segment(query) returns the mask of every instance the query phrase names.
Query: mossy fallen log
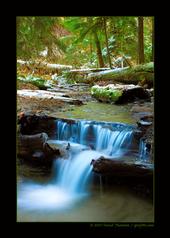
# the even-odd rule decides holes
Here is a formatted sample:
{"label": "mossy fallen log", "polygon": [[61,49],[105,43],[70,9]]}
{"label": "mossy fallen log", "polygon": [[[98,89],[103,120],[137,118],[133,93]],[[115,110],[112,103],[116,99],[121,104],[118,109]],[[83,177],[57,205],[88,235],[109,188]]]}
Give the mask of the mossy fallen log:
{"label": "mossy fallen log", "polygon": [[93,97],[94,97],[101,102],[107,102],[124,103],[131,102],[137,99],[147,99],[151,96],[150,95],[147,90],[140,86],[131,84],[132,85],[130,85],[111,84],[110,84],[106,86],[100,86],[96,85],[91,88],[91,93]]}
{"label": "mossy fallen log", "polygon": [[84,70],[80,69],[74,70],[70,70],[65,73],[64,72],[64,77],[70,80],[72,80],[76,82],[81,82],[90,84],[94,85],[96,82],[101,81],[109,81],[109,83],[114,83],[119,82],[125,84],[139,84],[148,88],[152,88],[153,86],[154,74],[154,64],[155,63],[151,62],[143,65],[138,65],[131,67],[119,68],[111,69],[101,68],[97,70],[97,69]]}
{"label": "mossy fallen log", "polygon": [[153,87],[154,73],[154,66],[153,62],[150,62],[150,63],[142,65],[138,65],[130,68],[131,67],[122,68],[124,69],[119,69],[107,70],[103,72],[93,73],[89,74],[86,80],[87,83],[94,83],[101,80],[103,81],[107,81],[120,82],[126,84],[135,84],[135,85],[139,83],[143,86],[145,85],[146,86],[149,88]]}
{"label": "mossy fallen log", "polygon": [[82,82],[82,80],[85,81],[90,73],[99,72],[104,72],[106,69],[106,71],[110,69],[108,68],[87,68],[83,69],[75,69],[69,70],[64,72],[63,75],[66,79],[75,81],[76,82]]}

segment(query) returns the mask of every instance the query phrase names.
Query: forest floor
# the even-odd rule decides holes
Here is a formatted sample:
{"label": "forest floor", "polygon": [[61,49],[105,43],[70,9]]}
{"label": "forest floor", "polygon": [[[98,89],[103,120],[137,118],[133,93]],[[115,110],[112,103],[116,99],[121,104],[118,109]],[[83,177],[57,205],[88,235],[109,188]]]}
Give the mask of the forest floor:
{"label": "forest floor", "polygon": [[[56,100],[56,99],[52,97],[50,98],[41,98],[24,95],[17,95],[17,115],[21,112],[27,112],[40,115],[41,114],[45,114],[51,116],[57,116],[57,113],[70,108],[75,107],[74,102],[69,102],[69,99],[78,100],[84,104],[89,101],[96,101],[96,99],[92,99],[90,92],[89,87],[85,87],[85,90],[83,86],[75,86],[77,87],[70,85],[72,86],[60,87],[56,86],[53,90],[47,91],[48,92],[63,93],[68,100],[68,102],[66,102],[61,99]],[[20,84],[18,89],[21,90],[25,89],[32,90],[39,90],[35,86],[27,84]]]}
{"label": "forest floor", "polygon": [[[71,111],[75,109],[75,107],[81,107],[81,105],[74,105],[74,103],[65,102],[61,100],[57,100],[53,97],[49,98],[41,98],[23,95],[17,95],[17,115],[21,112],[27,112],[39,115],[45,114],[45,115],[57,117],[59,113],[64,112]],[[46,92],[54,92],[66,94],[66,97],[82,101],[82,104],[86,104],[89,102],[97,102],[97,100],[91,96],[90,91],[90,86],[82,84],[78,84],[76,85],[56,86],[56,87]],[[131,113],[131,115],[136,121],[140,119],[142,116],[149,115],[153,115],[154,111],[154,106],[153,97],[151,97],[151,101],[150,102],[145,100],[139,100],[129,103],[128,104],[128,109]],[[39,89],[34,86],[30,84],[25,84],[23,83],[19,85],[18,89],[27,89],[34,90]]]}

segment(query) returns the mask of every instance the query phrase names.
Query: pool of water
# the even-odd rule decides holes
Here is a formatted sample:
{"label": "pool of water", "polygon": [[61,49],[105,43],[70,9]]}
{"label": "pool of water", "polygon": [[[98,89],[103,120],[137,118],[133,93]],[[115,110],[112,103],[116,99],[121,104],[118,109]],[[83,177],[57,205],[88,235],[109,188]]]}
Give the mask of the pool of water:
{"label": "pool of water", "polygon": [[[132,190],[122,185],[101,186],[99,178],[97,178],[97,183],[91,183],[90,190],[85,193],[74,194],[60,188],[51,180],[53,174],[45,176],[39,176],[39,173],[43,173],[40,168],[32,170],[31,166],[24,165],[21,169],[27,171],[25,176],[21,175],[18,180],[17,193],[18,202],[17,211],[17,222],[40,222],[38,221],[46,222],[154,222],[154,210],[152,201],[134,193]],[[30,176],[29,173],[29,168],[30,170]]]}
{"label": "pool of water", "polygon": [[132,117],[130,110],[131,107],[128,105],[119,105],[103,103],[95,102],[88,102],[84,105],[80,106],[69,106],[62,111],[57,113],[57,117],[60,118],[70,118],[83,119],[85,118],[89,120],[104,121],[119,122],[131,124],[133,124],[137,121]]}

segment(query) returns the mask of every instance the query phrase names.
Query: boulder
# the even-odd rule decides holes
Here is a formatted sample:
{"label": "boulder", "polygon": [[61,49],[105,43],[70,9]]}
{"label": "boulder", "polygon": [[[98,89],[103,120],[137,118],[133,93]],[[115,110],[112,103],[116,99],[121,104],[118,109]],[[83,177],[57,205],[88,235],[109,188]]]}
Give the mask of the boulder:
{"label": "boulder", "polygon": [[32,162],[41,162],[42,164],[52,162],[53,157],[60,154],[58,150],[49,146],[47,142],[48,138],[48,136],[47,134],[43,132],[44,133],[40,133],[33,135],[24,135],[20,134],[18,135],[17,148],[17,153],[18,157],[24,159],[28,160]]}
{"label": "boulder", "polygon": [[48,134],[48,136],[55,136],[55,125],[56,127],[55,119],[56,118],[45,115],[38,115],[30,113],[21,112],[18,116],[18,123],[19,127],[18,131],[23,135],[33,135],[44,132]]}

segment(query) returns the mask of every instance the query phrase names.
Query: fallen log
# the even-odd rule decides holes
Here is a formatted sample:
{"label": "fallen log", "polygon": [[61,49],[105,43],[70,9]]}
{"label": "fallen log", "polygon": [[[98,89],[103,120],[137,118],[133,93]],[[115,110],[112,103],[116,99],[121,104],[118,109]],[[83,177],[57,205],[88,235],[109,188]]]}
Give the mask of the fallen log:
{"label": "fallen log", "polygon": [[146,87],[146,84],[148,84],[148,88],[152,88],[153,87],[154,71],[154,66],[153,62],[150,62],[150,63],[143,65],[139,65],[129,68],[131,67],[122,68],[118,69],[108,70],[102,72],[94,73],[89,74],[86,80],[86,82],[96,82],[101,80],[104,81],[112,80],[112,82],[120,82],[126,84],[136,84],[140,83],[141,85]]}
{"label": "fallen log", "polygon": [[113,160],[102,157],[100,157],[100,158],[96,160],[92,160],[91,164],[93,165],[93,171],[99,174],[104,175],[123,177],[140,177],[152,179],[153,177],[153,167],[145,164],[134,163],[130,162],[129,163],[125,161],[119,160]]}
{"label": "fallen log", "polygon": [[73,73],[73,72],[78,73],[83,73],[87,74],[93,72],[98,72],[108,70],[111,68],[84,68],[82,69],[72,69],[68,72]]}
{"label": "fallen log", "polygon": [[73,69],[66,72],[65,71],[64,78],[65,76],[68,80],[69,79],[73,80],[77,82],[81,82],[81,80],[86,80],[88,76],[90,73],[103,72],[106,70],[106,71],[110,69],[108,68],[86,68],[82,69]]}
{"label": "fallen log", "polygon": [[154,72],[154,66],[153,62],[151,62],[143,65],[137,65],[132,67],[128,67],[111,69],[104,68],[94,69],[79,69],[67,71],[64,76],[65,77],[69,79],[73,80],[76,82],[81,82],[90,84],[94,85],[97,82],[103,81],[101,82],[117,83],[117,82],[125,84],[140,84],[140,86],[144,86],[146,88],[153,88]]}
{"label": "fallen log", "polygon": [[101,102],[114,102],[118,104],[130,102],[134,101],[137,99],[149,99],[150,97],[150,95],[147,90],[142,87],[138,85],[129,84],[129,85],[114,84],[110,84],[106,86],[100,86],[96,85],[91,88],[91,93],[93,97],[94,97]]}
{"label": "fallen log", "polygon": [[64,70],[68,70],[72,69],[72,66],[70,65],[53,64],[47,63],[49,62],[37,61],[29,61],[17,60],[18,67],[21,68],[27,67],[29,71],[30,70],[35,72],[33,73],[40,72],[38,71],[42,70],[46,73],[60,73]]}
{"label": "fallen log", "polygon": [[[56,101],[75,105],[83,105],[83,102],[80,100],[71,98],[70,96],[64,93],[57,92],[53,92],[42,90],[35,90],[24,89],[20,90],[17,90],[17,95],[21,97],[31,98],[40,99],[40,100],[45,99],[50,100],[52,99]],[[50,101],[49,102],[50,104]]]}

